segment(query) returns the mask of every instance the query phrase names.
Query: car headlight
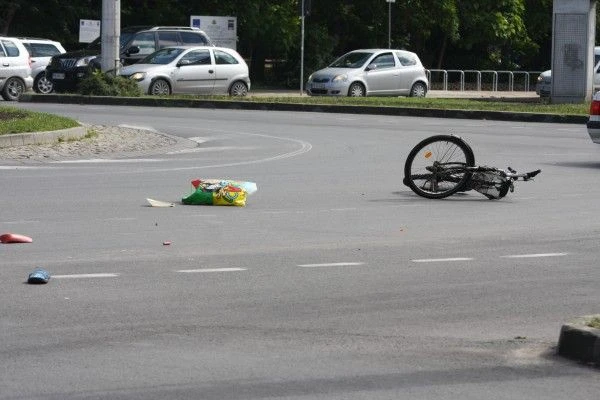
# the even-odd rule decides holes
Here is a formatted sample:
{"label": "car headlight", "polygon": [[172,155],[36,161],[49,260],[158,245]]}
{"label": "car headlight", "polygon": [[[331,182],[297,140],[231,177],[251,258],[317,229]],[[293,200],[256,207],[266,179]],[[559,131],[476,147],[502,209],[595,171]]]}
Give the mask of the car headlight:
{"label": "car headlight", "polygon": [[542,75],[539,75],[537,79],[537,82],[542,82],[544,79]]}
{"label": "car headlight", "polygon": [[78,60],[75,65],[77,67],[84,67],[89,65],[91,61],[97,57],[98,56],[87,56],[89,57],[85,57]]}
{"label": "car headlight", "polygon": [[345,82],[348,80],[348,76],[345,74],[340,74],[342,75],[337,75],[332,79],[332,83],[336,83]]}
{"label": "car headlight", "polygon": [[310,75],[309,76],[307,81],[310,82],[312,81],[313,75],[312,74]]}
{"label": "car headlight", "polygon": [[146,75],[146,73],[144,72],[136,72],[130,76],[130,79],[138,81],[141,81],[145,79]]}

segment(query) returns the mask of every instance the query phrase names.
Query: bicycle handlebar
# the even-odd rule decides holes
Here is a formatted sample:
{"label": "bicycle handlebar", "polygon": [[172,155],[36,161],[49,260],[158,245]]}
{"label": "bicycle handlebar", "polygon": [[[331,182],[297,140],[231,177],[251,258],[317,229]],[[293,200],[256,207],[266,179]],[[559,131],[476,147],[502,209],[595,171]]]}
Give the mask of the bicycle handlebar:
{"label": "bicycle handlebar", "polygon": [[516,180],[519,178],[521,178],[525,181],[529,180],[533,178],[541,172],[541,169],[521,174],[516,173],[516,171],[509,167],[508,169],[511,173],[507,173],[507,176]]}

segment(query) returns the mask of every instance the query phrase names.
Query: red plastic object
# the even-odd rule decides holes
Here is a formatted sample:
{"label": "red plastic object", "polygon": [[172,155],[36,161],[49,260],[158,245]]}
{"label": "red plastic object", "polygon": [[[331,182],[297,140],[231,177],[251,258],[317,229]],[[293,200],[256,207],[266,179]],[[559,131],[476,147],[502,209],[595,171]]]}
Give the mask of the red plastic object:
{"label": "red plastic object", "polygon": [[30,237],[18,234],[7,233],[5,234],[0,235],[0,243],[32,243],[33,240]]}

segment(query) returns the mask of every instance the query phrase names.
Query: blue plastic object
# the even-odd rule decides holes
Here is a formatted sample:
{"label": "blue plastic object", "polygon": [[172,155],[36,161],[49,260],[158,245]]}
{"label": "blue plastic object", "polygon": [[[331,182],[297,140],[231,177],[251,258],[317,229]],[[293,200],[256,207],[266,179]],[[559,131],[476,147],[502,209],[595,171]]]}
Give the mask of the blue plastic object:
{"label": "blue plastic object", "polygon": [[42,268],[38,268],[33,271],[33,272],[29,274],[27,283],[32,284],[47,284],[50,279],[50,273]]}

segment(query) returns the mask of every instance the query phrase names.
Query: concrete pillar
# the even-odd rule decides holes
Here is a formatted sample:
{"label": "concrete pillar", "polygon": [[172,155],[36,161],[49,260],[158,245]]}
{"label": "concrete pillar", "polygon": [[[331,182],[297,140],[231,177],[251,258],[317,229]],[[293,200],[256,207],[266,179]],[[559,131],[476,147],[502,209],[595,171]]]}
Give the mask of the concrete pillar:
{"label": "concrete pillar", "polygon": [[552,78],[551,99],[552,103],[580,103],[591,99],[593,92],[593,78],[594,56],[593,51],[595,43],[595,22],[596,0],[554,0],[553,5],[552,62]]}
{"label": "concrete pillar", "polygon": [[103,72],[111,70],[118,70],[120,67],[120,53],[119,49],[120,27],[120,15],[121,9],[120,0],[102,0],[102,13],[101,36],[102,47],[101,56],[101,68]]}

